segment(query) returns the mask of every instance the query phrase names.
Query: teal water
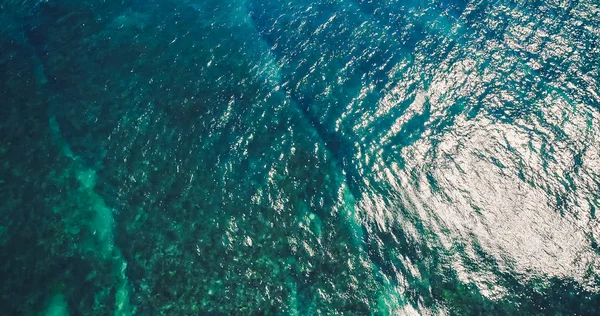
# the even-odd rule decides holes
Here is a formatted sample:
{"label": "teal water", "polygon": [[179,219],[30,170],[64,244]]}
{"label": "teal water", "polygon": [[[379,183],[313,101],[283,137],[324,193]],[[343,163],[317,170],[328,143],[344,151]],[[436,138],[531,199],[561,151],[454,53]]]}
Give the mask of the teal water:
{"label": "teal water", "polygon": [[0,0],[0,213],[0,315],[600,315],[600,227],[596,212],[600,204],[600,4],[596,1],[555,1],[213,0],[104,0]]}

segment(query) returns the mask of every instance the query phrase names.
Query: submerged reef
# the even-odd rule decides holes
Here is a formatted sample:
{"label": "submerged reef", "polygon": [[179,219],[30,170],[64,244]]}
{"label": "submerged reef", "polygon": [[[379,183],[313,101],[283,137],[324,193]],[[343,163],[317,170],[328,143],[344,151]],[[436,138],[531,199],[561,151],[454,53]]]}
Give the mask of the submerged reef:
{"label": "submerged reef", "polygon": [[600,11],[592,2],[505,4],[471,1],[304,1],[95,1],[0,2],[0,229],[0,310],[7,315],[233,315],[409,314],[492,315],[600,314],[599,234],[596,210],[600,204],[599,130],[600,26],[592,13]]}

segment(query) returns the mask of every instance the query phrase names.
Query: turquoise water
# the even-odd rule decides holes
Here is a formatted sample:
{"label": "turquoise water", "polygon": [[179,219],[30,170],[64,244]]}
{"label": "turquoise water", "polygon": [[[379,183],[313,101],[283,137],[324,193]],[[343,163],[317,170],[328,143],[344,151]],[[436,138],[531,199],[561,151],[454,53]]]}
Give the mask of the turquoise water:
{"label": "turquoise water", "polygon": [[262,315],[596,315],[600,313],[600,228],[596,213],[600,203],[600,4],[596,1],[514,1],[242,0],[26,1],[0,0],[0,284],[0,315]]}

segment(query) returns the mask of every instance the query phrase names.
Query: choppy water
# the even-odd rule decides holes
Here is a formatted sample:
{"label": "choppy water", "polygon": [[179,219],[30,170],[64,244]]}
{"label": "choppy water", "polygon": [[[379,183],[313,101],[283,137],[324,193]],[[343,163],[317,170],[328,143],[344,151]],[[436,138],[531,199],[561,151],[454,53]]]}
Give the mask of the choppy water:
{"label": "choppy water", "polygon": [[600,228],[596,213],[600,203],[600,3],[596,1],[520,1],[248,0],[220,1],[152,0],[118,1],[64,0],[30,1],[0,0],[0,294],[0,315],[30,315],[357,314],[466,314],[600,314]]}

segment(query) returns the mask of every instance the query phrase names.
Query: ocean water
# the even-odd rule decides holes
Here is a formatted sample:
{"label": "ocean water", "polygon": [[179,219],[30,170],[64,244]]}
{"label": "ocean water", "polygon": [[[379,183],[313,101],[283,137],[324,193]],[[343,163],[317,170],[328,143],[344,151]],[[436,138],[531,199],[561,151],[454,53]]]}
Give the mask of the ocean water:
{"label": "ocean water", "polygon": [[0,307],[2,315],[600,315],[600,227],[596,212],[600,207],[600,5],[599,1],[281,0],[43,0],[0,0]]}

